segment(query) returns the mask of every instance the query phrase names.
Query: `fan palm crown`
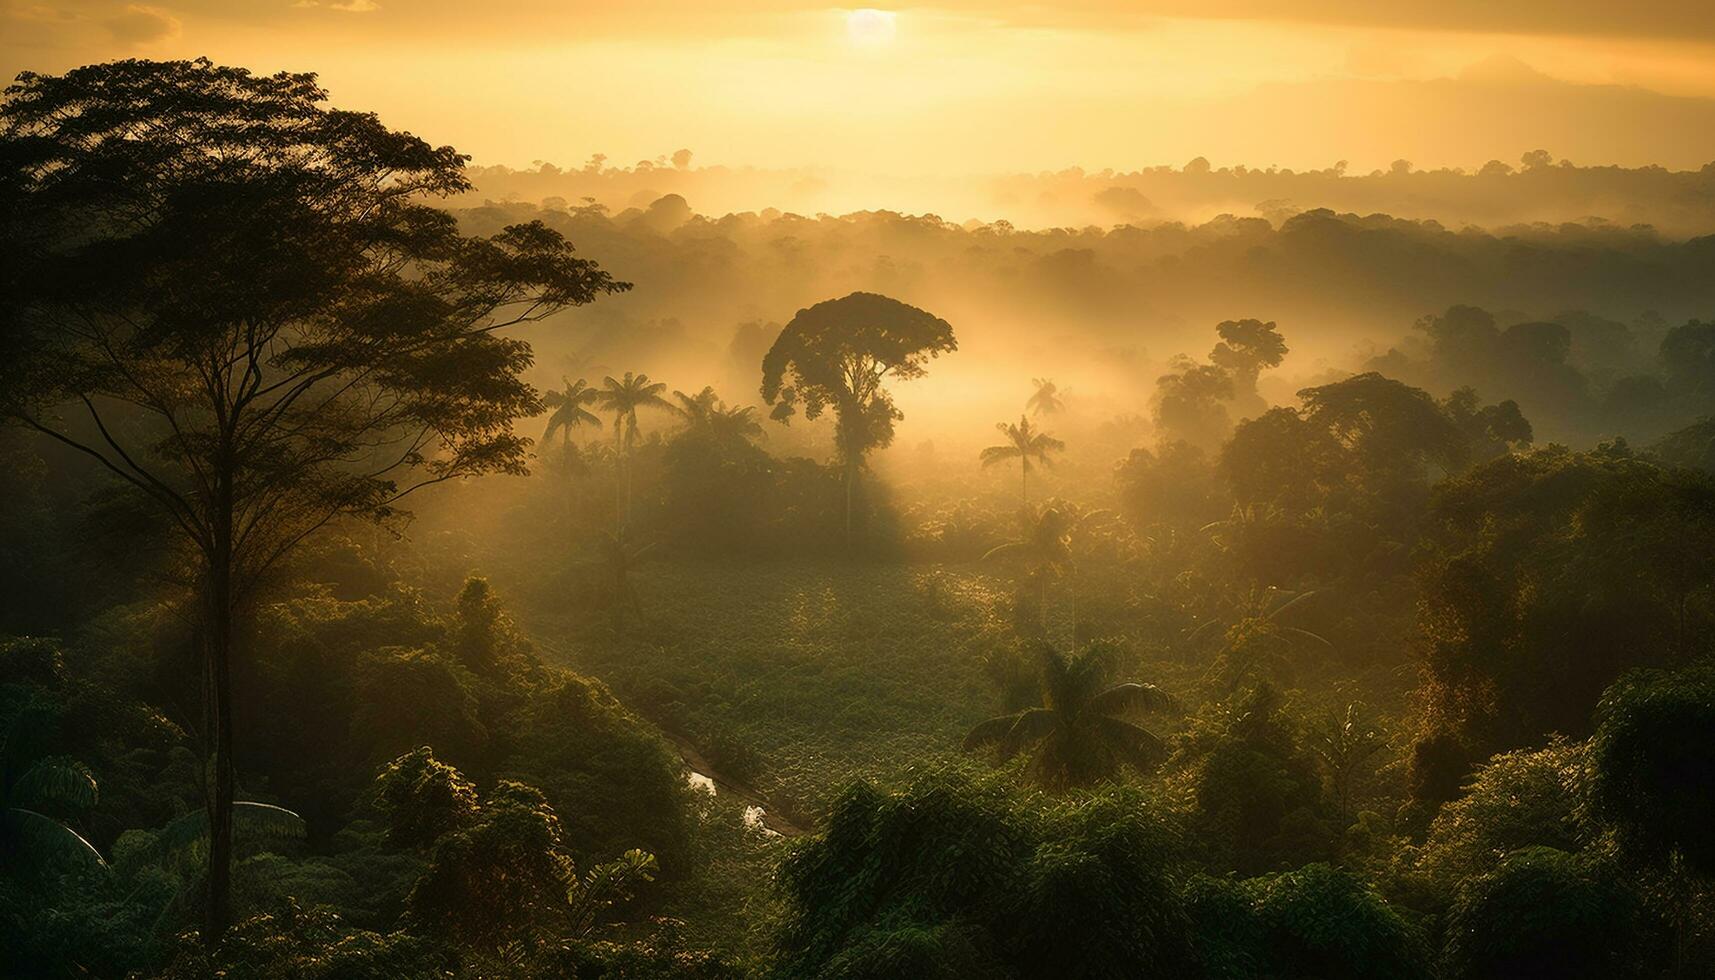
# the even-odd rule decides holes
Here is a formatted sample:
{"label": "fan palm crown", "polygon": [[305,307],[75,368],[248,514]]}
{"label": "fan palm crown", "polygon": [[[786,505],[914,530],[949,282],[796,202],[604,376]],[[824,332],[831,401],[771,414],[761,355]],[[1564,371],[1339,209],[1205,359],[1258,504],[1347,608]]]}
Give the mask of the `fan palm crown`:
{"label": "fan palm crown", "polygon": [[98,788],[95,778],[83,764],[67,758],[54,757],[36,761],[14,779],[9,772],[0,790],[0,865],[10,864],[15,858],[35,865],[58,867],[77,865],[100,867],[107,865],[95,847],[73,828],[41,810],[63,811],[91,809],[97,802]]}
{"label": "fan palm crown", "polygon": [[1003,762],[1028,752],[1030,778],[1051,791],[1111,780],[1124,764],[1145,772],[1166,755],[1161,739],[1126,716],[1172,708],[1173,699],[1154,685],[1136,683],[1108,684],[1112,653],[1105,647],[1093,644],[1069,658],[1045,643],[1040,650],[1039,690],[1041,705],[984,721],[970,731],[964,741],[964,750],[994,749]]}
{"label": "fan palm crown", "polygon": [[1033,379],[1036,390],[1028,400],[1026,406],[1027,410],[1036,415],[1048,415],[1064,410],[1064,401],[1059,388],[1053,380],[1044,378]]}
{"label": "fan palm crown", "polygon": [[584,378],[580,378],[574,382],[564,378],[565,389],[558,391],[549,391],[544,396],[544,403],[553,410],[543,436],[543,443],[550,441],[558,431],[568,443],[575,428],[584,425],[600,426],[601,419],[585,407],[594,404],[601,395],[600,391],[589,386]]}
{"label": "fan palm crown", "polygon": [[644,407],[657,407],[671,410],[672,406],[661,394],[667,389],[664,383],[651,381],[647,374],[627,371],[620,380],[610,376],[604,378],[602,387],[596,394],[596,404],[603,410],[612,413],[616,444],[626,449],[634,443],[638,432],[637,410]]}
{"label": "fan palm crown", "polygon": [[719,398],[710,386],[693,395],[680,391],[674,391],[674,398],[681,404],[672,410],[686,421],[686,431],[709,437],[720,442],[741,442],[760,438],[764,432],[753,406],[729,407]]}
{"label": "fan palm crown", "polygon": [[1028,504],[1028,476],[1034,462],[1051,466],[1051,455],[1063,451],[1066,444],[1044,432],[1033,428],[1027,416],[1021,416],[1017,424],[1002,422],[995,426],[1005,437],[1005,443],[983,449],[979,455],[983,467],[1014,459],[1021,462],[1021,499]]}

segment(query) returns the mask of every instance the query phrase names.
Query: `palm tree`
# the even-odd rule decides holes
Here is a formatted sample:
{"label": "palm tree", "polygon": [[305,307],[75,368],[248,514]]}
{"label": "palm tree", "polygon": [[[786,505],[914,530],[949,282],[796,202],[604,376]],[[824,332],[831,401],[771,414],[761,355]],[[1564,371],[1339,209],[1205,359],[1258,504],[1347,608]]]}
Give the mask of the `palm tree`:
{"label": "palm tree", "polygon": [[575,429],[582,425],[600,426],[601,419],[584,407],[595,403],[602,393],[588,385],[585,379],[580,378],[575,382],[563,378],[566,388],[562,391],[548,391],[544,397],[544,403],[553,410],[542,438],[544,443],[549,442],[557,431],[561,433],[564,442],[568,444]]}
{"label": "palm tree", "polygon": [[710,385],[694,395],[675,390],[673,394],[680,405],[672,410],[686,421],[686,431],[707,436],[718,442],[745,442],[762,437],[764,432],[754,407],[729,407],[716,394]]}
{"label": "palm tree", "polygon": [[1252,588],[1243,594],[1225,599],[1217,613],[1184,634],[1183,639],[1190,649],[1215,631],[1230,632],[1233,628],[1248,622],[1262,623],[1292,641],[1308,643],[1332,651],[1333,644],[1321,635],[1310,630],[1289,625],[1287,620],[1307,606],[1319,593],[1315,590],[1293,591],[1270,586],[1262,589]]}
{"label": "palm tree", "polygon": [[1092,645],[1069,659],[1044,643],[1041,652],[1040,693],[1042,705],[987,720],[973,728],[964,739],[965,751],[994,747],[1003,762],[1027,751],[1032,755],[1029,770],[1034,781],[1054,791],[1111,779],[1123,763],[1145,772],[1165,755],[1161,740],[1146,729],[1126,719],[1129,714],[1170,709],[1174,700],[1154,685],[1131,683],[1106,686],[1112,658],[1106,648]]}
{"label": "palm tree", "polygon": [[627,371],[621,381],[609,376],[604,378],[603,387],[597,394],[597,403],[600,408],[613,414],[615,443],[623,473],[620,515],[622,525],[628,522],[631,496],[630,451],[638,434],[637,409],[649,406],[673,409],[661,393],[667,388],[664,383],[650,381],[647,375]]}
{"label": "palm tree", "polygon": [[574,877],[569,884],[567,895],[569,906],[567,918],[573,937],[586,938],[594,930],[598,917],[604,910],[630,900],[633,888],[640,882],[653,882],[660,865],[653,854],[633,847],[614,861],[597,865],[581,877]]}
{"label": "palm tree", "polygon": [[1057,413],[1064,409],[1064,403],[1057,385],[1051,379],[1037,378],[1032,380],[1037,390],[1027,401],[1026,407],[1031,413],[1039,416]]}
{"label": "palm tree", "polygon": [[1065,444],[1043,432],[1033,430],[1027,416],[1021,416],[1018,425],[1003,422],[996,424],[996,428],[1005,435],[1007,441],[1003,444],[983,449],[980,454],[981,463],[985,467],[1010,459],[1018,459],[1021,463],[1021,502],[1028,506],[1028,475],[1031,469],[1033,460],[1045,465],[1051,465],[1050,454],[1063,451]]}
{"label": "palm tree", "polygon": [[1060,578],[1067,582],[1068,618],[1067,644],[1073,644],[1076,633],[1076,595],[1073,538],[1081,532],[1100,527],[1112,517],[1112,511],[1097,509],[1084,509],[1072,504],[1050,502],[1039,511],[1027,506],[1020,510],[1021,535],[1016,539],[996,545],[982,556],[984,561],[1018,558],[1030,562],[1033,568],[1026,581],[1034,581],[1038,590],[1041,625],[1047,630],[1049,623],[1049,581]]}
{"label": "palm tree", "polygon": [[707,422],[711,415],[722,404],[711,385],[693,395],[676,390],[672,393],[680,405],[671,409],[688,423],[689,428],[695,428]]}
{"label": "palm tree", "polygon": [[1369,719],[1362,702],[1347,703],[1343,712],[1330,711],[1308,733],[1308,745],[1326,768],[1337,811],[1344,815],[1349,814],[1353,781],[1370,759],[1387,748],[1386,734]]}
{"label": "palm tree", "polygon": [[764,437],[765,432],[757,416],[757,409],[753,406],[728,408],[723,405],[713,411],[708,420],[708,429],[715,438],[724,441],[742,441],[747,442]]}
{"label": "palm tree", "polygon": [[602,532],[597,544],[597,556],[595,562],[601,566],[610,578],[612,593],[610,599],[616,628],[623,626],[625,610],[629,608],[640,624],[645,620],[638,594],[630,579],[631,572],[654,548],[654,542],[636,545],[628,541],[625,530],[622,526],[617,532]]}
{"label": "palm tree", "polygon": [[[550,443],[557,431],[561,436],[565,472],[568,477],[574,477],[584,471],[585,465],[582,455],[572,440],[574,430],[585,425],[599,427],[602,420],[585,406],[595,403],[601,393],[588,385],[585,379],[579,378],[576,383],[564,378],[564,391],[548,391],[544,397],[545,404],[553,410],[542,438],[544,444]],[[575,507],[573,482],[568,479],[565,503],[567,524],[571,523]]]}

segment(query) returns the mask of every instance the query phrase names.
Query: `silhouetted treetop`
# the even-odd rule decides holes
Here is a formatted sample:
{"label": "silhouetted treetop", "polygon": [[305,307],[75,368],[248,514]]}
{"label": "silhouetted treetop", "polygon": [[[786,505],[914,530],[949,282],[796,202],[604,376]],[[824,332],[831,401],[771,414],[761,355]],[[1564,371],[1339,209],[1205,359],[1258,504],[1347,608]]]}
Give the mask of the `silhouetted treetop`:
{"label": "silhouetted treetop", "polygon": [[825,301],[797,312],[763,360],[762,396],[773,405],[789,378],[804,405],[805,416],[813,419],[842,395],[860,401],[878,392],[881,379],[889,374],[898,379],[913,379],[925,373],[926,360],[958,348],[951,327],[946,321],[923,310],[879,294],[857,291],[843,298]]}
{"label": "silhouetted treetop", "polygon": [[0,415],[82,453],[151,500],[180,532],[200,602],[198,628],[207,675],[203,706],[212,755],[207,820],[211,840],[204,940],[214,942],[227,927],[234,781],[229,671],[241,619],[263,576],[315,532],[340,518],[387,520],[403,497],[428,484],[488,472],[524,472],[528,440],[512,432],[512,419],[542,412],[542,399],[520,376],[533,359],[529,344],[496,331],[627,289],[540,222],[508,226],[488,237],[465,237],[453,216],[424,200],[463,189],[462,155],[384,126],[375,115],[326,108],[326,93],[310,74],[261,75],[199,61],[130,61],[80,68],[61,76],[25,73],[0,102],[0,229],[17,261],[6,263],[7,328],[0,340]]}

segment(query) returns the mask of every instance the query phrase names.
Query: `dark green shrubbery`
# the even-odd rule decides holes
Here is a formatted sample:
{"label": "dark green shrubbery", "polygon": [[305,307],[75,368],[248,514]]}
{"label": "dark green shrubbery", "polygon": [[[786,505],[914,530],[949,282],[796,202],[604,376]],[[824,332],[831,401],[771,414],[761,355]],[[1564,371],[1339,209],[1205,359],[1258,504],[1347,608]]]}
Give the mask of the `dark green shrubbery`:
{"label": "dark green shrubbery", "polygon": [[1323,863],[1243,881],[1195,878],[1187,889],[1186,906],[1195,924],[1195,947],[1205,976],[1212,978],[1270,977],[1279,980],[1407,980],[1431,976],[1421,935],[1377,894],[1353,875]]}
{"label": "dark green shrubbery", "polygon": [[1450,912],[1443,974],[1454,980],[1507,980],[1519,977],[1552,977],[1573,980],[1657,976],[1660,966],[1655,925],[1635,894],[1614,871],[1595,860],[1546,847],[1529,847],[1511,854],[1494,869],[1466,880]]}
{"label": "dark green shrubbery", "polygon": [[778,976],[1011,976],[1122,977],[1175,974],[1189,965],[1188,927],[1170,875],[1178,845],[1168,826],[1142,797],[1122,790],[1060,806],[1021,796],[993,781],[945,772],[924,777],[902,792],[887,794],[860,783],[845,793],[832,810],[826,834],[795,849],[781,871],[788,909],[779,937]]}

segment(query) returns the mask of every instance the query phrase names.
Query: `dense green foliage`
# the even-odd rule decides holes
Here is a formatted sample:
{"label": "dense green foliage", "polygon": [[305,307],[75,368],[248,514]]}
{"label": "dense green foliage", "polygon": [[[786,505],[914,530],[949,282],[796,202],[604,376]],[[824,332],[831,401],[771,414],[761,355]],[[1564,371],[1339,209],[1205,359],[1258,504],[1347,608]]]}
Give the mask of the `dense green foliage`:
{"label": "dense green foliage", "polygon": [[1048,973],[1094,977],[1173,975],[1189,963],[1188,924],[1169,873],[1176,851],[1173,836],[1145,802],[1131,794],[1110,794],[1063,806],[1050,806],[959,775],[927,776],[902,793],[885,795],[862,783],[845,792],[829,814],[826,834],[793,851],[781,868],[789,910],[781,929],[779,971],[782,976],[869,977],[905,976],[1039,976]]}

